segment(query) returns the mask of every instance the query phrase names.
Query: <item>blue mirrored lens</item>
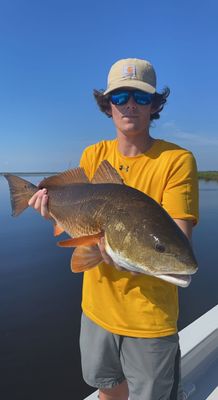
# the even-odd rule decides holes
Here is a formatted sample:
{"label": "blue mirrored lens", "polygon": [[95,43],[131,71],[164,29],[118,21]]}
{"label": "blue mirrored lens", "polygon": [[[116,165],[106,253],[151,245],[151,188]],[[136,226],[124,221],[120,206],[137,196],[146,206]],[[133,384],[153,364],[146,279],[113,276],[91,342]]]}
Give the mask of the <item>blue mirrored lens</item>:
{"label": "blue mirrored lens", "polygon": [[127,91],[121,91],[123,92],[119,91],[121,92],[116,92],[111,94],[111,102],[116,105],[123,105],[127,103],[130,97],[130,93]]}
{"label": "blue mirrored lens", "polygon": [[136,103],[142,105],[147,105],[151,103],[152,101],[152,94],[140,91],[133,91],[132,94]]}

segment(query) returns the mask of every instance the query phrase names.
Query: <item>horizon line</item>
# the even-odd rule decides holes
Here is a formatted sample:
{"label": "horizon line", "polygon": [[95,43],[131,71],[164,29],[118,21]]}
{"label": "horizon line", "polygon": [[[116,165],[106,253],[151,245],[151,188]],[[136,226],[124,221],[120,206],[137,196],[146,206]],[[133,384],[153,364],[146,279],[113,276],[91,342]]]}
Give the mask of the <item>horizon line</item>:
{"label": "horizon line", "polygon": [[62,172],[62,171],[57,172],[41,171],[43,172],[39,171],[27,172],[16,171],[18,172],[12,171],[13,172],[6,171],[8,172],[0,172],[0,174],[1,176],[9,174],[18,175],[49,175],[58,174]]}

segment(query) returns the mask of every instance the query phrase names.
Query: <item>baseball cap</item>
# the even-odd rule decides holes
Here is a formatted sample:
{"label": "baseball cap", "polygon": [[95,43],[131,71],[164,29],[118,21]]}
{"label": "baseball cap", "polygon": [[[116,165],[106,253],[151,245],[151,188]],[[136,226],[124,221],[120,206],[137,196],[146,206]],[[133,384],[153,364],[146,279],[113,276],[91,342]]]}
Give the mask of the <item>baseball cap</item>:
{"label": "baseball cap", "polygon": [[108,75],[107,88],[104,94],[107,94],[116,89],[124,87],[128,87],[137,89],[151,93],[155,93],[156,89],[156,74],[152,64],[148,61],[140,59],[132,58],[122,59],[113,64],[110,70]]}

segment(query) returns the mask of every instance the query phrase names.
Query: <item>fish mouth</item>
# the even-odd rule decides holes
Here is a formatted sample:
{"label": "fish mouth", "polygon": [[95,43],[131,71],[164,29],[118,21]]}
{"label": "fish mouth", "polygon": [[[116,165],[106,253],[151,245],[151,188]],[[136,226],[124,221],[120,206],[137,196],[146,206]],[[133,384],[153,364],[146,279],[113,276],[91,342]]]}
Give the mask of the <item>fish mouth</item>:
{"label": "fish mouth", "polygon": [[183,270],[181,264],[181,270],[179,271],[168,271],[156,272],[150,274],[152,275],[167,282],[174,284],[181,287],[188,287],[191,282],[191,275],[195,274],[197,271],[197,264],[192,265],[188,264],[190,265],[187,265],[187,270],[183,265]]}
{"label": "fish mouth", "polygon": [[155,277],[165,281],[181,287],[185,288],[189,286],[191,282],[191,275],[179,274],[167,274],[163,275],[162,274],[158,275],[154,275]]}

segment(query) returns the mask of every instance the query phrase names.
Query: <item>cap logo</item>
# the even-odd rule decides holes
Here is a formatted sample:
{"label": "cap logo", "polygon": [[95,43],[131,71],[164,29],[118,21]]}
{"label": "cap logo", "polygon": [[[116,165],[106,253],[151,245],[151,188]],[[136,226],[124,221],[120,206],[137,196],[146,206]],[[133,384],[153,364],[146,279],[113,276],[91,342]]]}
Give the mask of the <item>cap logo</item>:
{"label": "cap logo", "polygon": [[124,65],[123,68],[123,77],[135,79],[133,78],[136,78],[136,66],[134,64],[130,64],[128,65]]}

